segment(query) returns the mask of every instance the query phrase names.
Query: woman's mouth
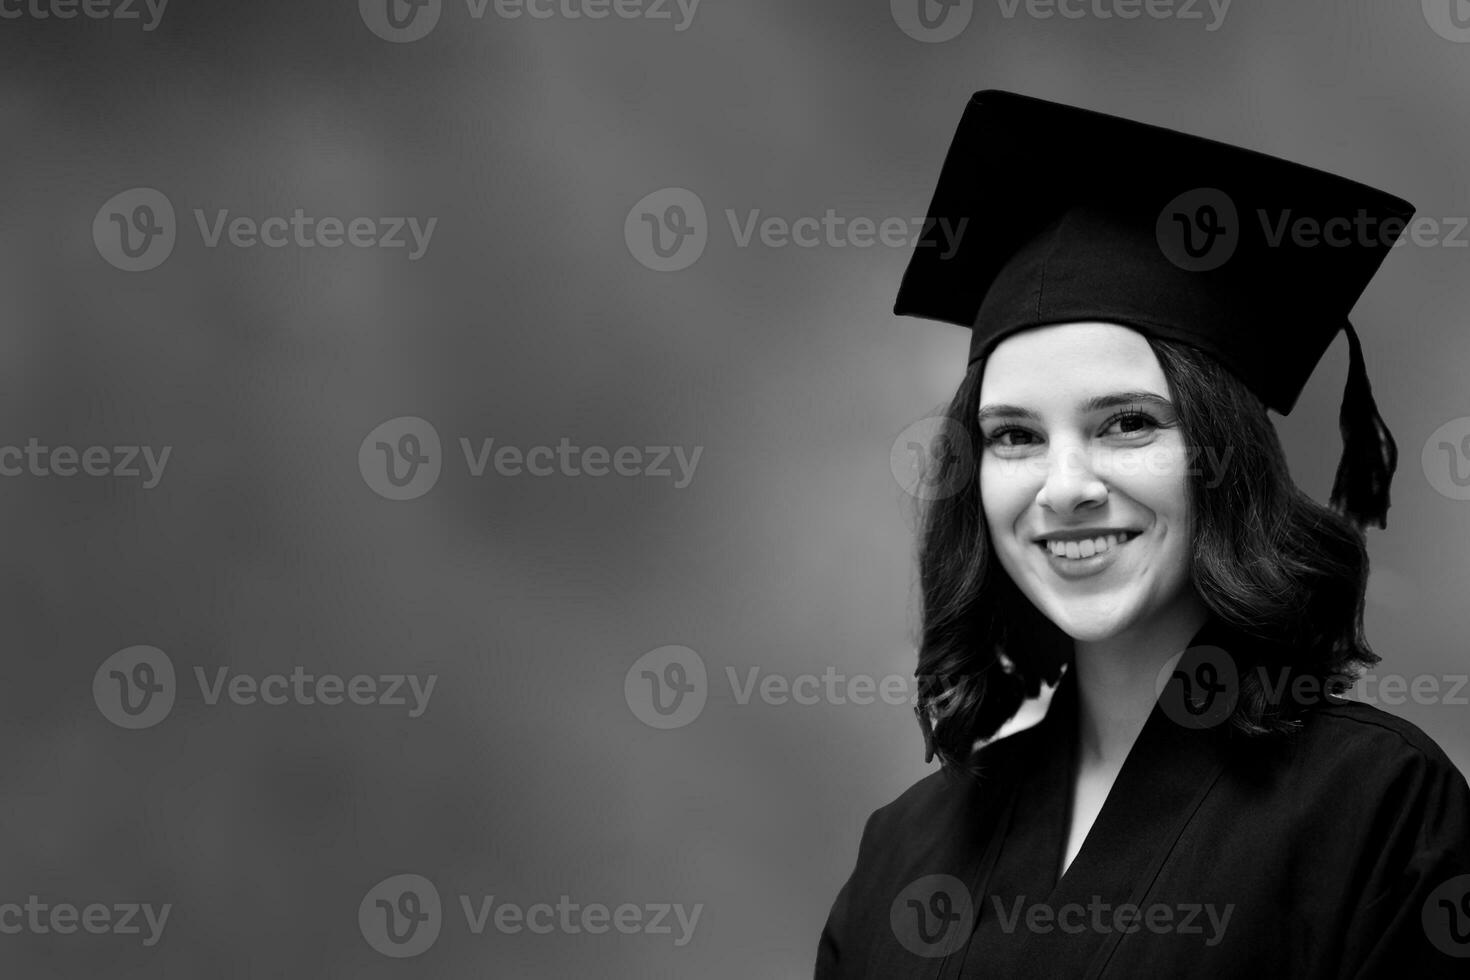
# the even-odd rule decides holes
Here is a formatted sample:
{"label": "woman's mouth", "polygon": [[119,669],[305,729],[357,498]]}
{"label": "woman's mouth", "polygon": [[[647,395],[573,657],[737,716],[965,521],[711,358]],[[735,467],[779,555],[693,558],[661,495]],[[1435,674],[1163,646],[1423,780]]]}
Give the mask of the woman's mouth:
{"label": "woman's mouth", "polygon": [[1137,536],[1137,532],[1129,531],[1100,535],[1094,538],[1069,540],[1051,539],[1037,542],[1037,546],[1044,551],[1052,568],[1062,576],[1072,578],[1095,574],[1112,565],[1119,551]]}

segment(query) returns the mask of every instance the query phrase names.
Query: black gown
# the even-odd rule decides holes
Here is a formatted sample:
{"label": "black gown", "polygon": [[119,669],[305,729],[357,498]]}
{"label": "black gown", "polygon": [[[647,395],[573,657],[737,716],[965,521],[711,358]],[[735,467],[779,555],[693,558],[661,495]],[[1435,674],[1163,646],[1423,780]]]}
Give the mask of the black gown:
{"label": "black gown", "polygon": [[[985,746],[980,778],[935,772],[871,815],[863,831],[855,869],[837,896],[819,942],[815,978],[1176,978],[1470,978],[1470,786],[1438,746],[1413,725],[1371,706],[1338,700],[1309,711],[1302,730],[1285,738],[1244,736],[1227,725],[1193,729],[1176,724],[1156,703],[1072,865],[1057,879],[1068,829],[1075,747],[1076,691],[1070,673],[1064,676],[1041,723]],[[1212,620],[1194,637],[1191,647],[1219,637]]]}

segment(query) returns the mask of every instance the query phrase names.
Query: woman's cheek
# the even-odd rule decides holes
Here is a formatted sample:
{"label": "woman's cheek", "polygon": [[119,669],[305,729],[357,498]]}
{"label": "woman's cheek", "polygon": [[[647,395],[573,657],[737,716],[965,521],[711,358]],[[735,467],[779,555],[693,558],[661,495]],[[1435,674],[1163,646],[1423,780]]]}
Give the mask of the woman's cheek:
{"label": "woman's cheek", "polygon": [[981,484],[981,502],[987,524],[993,540],[1003,537],[1019,517],[1024,508],[1022,501],[1024,494],[1023,488],[1017,486],[992,471],[988,474],[982,469]]}

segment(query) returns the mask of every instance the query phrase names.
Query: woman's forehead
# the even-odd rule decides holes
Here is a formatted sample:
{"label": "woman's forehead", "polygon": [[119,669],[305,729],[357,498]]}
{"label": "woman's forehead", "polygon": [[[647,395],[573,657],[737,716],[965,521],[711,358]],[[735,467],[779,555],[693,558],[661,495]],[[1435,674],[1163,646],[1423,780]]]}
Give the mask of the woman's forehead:
{"label": "woman's forehead", "polygon": [[1103,322],[1080,322],[1042,326],[1019,331],[1001,340],[987,358],[981,389],[981,401],[1007,400],[1024,395],[1068,393],[1080,397],[1102,394],[1115,389],[1146,390],[1168,397],[1167,382],[1156,356],[1143,334],[1128,326]]}

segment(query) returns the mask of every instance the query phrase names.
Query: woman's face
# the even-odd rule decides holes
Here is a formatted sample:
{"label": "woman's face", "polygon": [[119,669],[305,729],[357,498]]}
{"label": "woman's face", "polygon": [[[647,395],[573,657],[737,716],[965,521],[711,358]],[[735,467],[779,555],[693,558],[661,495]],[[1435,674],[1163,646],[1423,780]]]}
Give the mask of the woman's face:
{"label": "woman's face", "polygon": [[1005,338],[994,350],[986,366],[980,394],[980,424],[984,439],[979,474],[982,502],[994,552],[1017,586],[1043,614],[1074,640],[1102,641],[1148,621],[1190,596],[1191,530],[1187,480],[1188,456],[1163,371],[1144,337],[1130,328],[1108,323],[1070,323],[1024,330]]}

